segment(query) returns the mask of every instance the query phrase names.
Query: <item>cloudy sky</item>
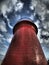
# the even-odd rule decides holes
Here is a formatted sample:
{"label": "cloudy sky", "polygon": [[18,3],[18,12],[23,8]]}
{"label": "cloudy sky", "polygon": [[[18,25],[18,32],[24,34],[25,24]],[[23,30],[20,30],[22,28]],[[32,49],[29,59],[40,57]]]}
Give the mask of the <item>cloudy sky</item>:
{"label": "cloudy sky", "polygon": [[26,19],[34,21],[35,25],[36,24],[38,28],[38,35],[37,36],[41,44],[43,50],[47,60],[48,58],[49,60],[49,0],[27,0],[29,1],[25,0],[0,0],[0,63],[2,61],[10,44],[11,40],[13,36],[13,34],[12,30],[14,26],[18,21],[22,19]]}

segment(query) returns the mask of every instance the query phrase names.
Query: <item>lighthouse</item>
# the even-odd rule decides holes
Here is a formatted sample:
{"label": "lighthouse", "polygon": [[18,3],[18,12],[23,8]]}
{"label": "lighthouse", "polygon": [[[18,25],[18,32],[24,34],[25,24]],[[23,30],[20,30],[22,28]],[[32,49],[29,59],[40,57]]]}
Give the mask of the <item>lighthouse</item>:
{"label": "lighthouse", "polygon": [[4,59],[3,60],[2,64],[0,65],[47,65],[47,62],[44,54],[41,46],[39,41],[37,37],[38,30],[36,25],[33,23],[31,22],[33,21],[26,20],[22,20],[17,23],[15,25],[13,29],[13,37],[10,45]]}

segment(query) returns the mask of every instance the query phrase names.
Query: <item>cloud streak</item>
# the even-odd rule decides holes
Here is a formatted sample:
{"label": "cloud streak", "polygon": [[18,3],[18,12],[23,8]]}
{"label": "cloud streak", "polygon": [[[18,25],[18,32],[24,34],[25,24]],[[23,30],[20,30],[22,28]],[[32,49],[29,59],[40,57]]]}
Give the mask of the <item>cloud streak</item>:
{"label": "cloud streak", "polygon": [[5,32],[7,32],[6,25],[4,21],[1,21],[0,24],[0,31]]}

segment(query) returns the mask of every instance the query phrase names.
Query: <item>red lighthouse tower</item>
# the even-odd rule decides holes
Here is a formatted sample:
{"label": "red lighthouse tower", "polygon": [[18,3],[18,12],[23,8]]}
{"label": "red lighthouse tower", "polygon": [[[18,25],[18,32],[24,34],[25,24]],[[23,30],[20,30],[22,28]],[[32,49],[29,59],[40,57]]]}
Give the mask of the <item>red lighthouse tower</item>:
{"label": "red lighthouse tower", "polygon": [[38,30],[37,32],[37,28],[35,24],[33,23],[31,22],[33,21],[23,20],[21,21],[20,21],[14,26],[13,33],[14,35],[8,50],[6,55],[5,56],[5,57],[1,65],[47,65],[47,62],[43,52],[39,41],[36,34],[37,34]]}

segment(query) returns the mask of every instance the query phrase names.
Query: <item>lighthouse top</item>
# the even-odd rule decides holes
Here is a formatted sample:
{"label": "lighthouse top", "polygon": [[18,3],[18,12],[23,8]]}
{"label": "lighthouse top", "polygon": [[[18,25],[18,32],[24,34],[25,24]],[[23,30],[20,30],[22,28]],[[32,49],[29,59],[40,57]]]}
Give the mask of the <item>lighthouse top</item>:
{"label": "lighthouse top", "polygon": [[16,31],[16,30],[22,26],[27,25],[33,26],[37,35],[38,31],[37,27],[32,21],[26,20],[21,20],[19,21],[17,22],[19,23],[16,23],[13,29],[13,35]]}

